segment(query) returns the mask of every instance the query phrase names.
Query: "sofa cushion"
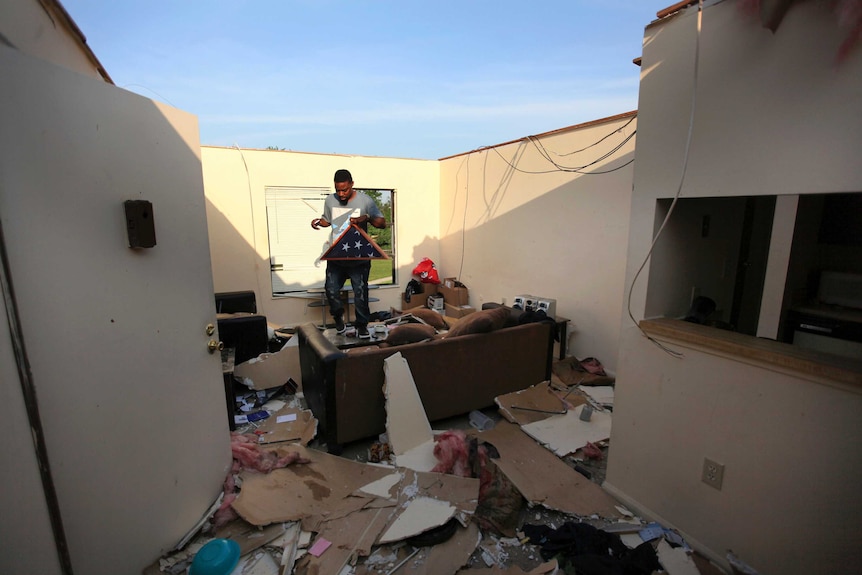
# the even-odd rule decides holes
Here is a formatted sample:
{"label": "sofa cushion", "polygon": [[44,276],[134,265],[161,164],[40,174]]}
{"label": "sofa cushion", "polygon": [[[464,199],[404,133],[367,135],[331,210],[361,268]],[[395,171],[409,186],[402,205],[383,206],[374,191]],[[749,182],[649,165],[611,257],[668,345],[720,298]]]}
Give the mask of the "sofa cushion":
{"label": "sofa cushion", "polygon": [[448,329],[449,326],[443,316],[433,310],[426,308],[417,308],[409,310],[409,313],[436,329]]}
{"label": "sofa cushion", "polygon": [[523,315],[524,311],[519,309],[515,309],[495,302],[487,302],[482,304],[482,310],[504,307],[509,310],[509,316],[507,319],[504,327],[512,327],[516,325],[520,325],[519,319]]}
{"label": "sofa cushion", "polygon": [[500,329],[504,326],[509,315],[509,310],[503,306],[498,308],[488,309],[475,312],[466,316],[456,325],[451,328],[446,335],[446,339],[463,335],[481,333],[486,333]]}
{"label": "sofa cushion", "polygon": [[405,324],[392,328],[384,342],[390,346],[396,346],[423,341],[435,337],[436,331],[431,325],[417,324]]}

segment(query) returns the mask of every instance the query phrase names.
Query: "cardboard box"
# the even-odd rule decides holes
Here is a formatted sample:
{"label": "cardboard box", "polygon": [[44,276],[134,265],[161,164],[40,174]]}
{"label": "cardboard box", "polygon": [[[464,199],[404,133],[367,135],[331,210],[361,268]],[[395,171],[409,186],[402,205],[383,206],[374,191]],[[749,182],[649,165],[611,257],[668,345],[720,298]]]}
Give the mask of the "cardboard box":
{"label": "cardboard box", "polygon": [[423,291],[422,293],[415,293],[411,295],[410,303],[406,301],[404,293],[401,294],[401,310],[404,311],[418,307],[422,307],[426,306],[428,296],[433,295],[438,293],[438,285],[434,284],[422,283]]}
{"label": "cardboard box", "polygon": [[444,303],[459,307],[469,304],[469,295],[467,287],[456,287],[456,278],[445,278],[439,287],[439,291],[444,297]]}
{"label": "cardboard box", "polygon": [[447,303],[445,306],[445,312],[446,317],[460,318],[470,314],[477,310],[473,307],[468,305],[462,306],[455,306]]}
{"label": "cardboard box", "polygon": [[424,307],[426,302],[426,296],[423,294],[412,294],[410,302],[407,302],[403,293],[401,295],[401,310],[405,311],[419,307]]}
{"label": "cardboard box", "polygon": [[444,308],[444,299],[441,295],[437,294],[427,296],[427,300],[426,307],[433,310],[438,312],[442,312]]}

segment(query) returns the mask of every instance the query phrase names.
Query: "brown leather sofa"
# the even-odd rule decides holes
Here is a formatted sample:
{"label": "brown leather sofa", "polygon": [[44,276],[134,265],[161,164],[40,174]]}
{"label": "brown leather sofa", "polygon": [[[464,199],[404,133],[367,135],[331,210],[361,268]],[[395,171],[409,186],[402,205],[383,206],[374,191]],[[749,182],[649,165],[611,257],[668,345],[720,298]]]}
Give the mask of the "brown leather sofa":
{"label": "brown leather sofa", "polygon": [[553,357],[554,323],[540,322],[503,328],[489,333],[473,334],[390,347],[346,353],[338,349],[311,323],[299,326],[298,331],[303,393],[309,406],[319,423],[319,435],[332,453],[339,453],[345,443],[378,435],[385,431],[384,360],[399,351],[407,361],[429,420],[433,422],[493,405],[495,396],[520,390],[550,379]]}

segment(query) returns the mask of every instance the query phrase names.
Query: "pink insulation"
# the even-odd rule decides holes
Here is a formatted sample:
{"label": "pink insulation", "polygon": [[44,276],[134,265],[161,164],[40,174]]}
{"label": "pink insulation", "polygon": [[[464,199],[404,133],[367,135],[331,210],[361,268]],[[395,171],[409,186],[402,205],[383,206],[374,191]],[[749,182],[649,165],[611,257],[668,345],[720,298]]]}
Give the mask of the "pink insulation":
{"label": "pink insulation", "polygon": [[231,447],[233,458],[233,465],[224,482],[224,497],[220,506],[212,518],[212,527],[217,529],[238,517],[231,505],[236,498],[238,491],[235,480],[235,475],[246,469],[264,473],[268,473],[275,469],[282,468],[295,463],[310,463],[309,459],[301,457],[298,452],[283,452],[278,449],[261,449],[256,435],[231,433]]}
{"label": "pink insulation", "polygon": [[469,456],[469,448],[464,431],[460,430],[450,430],[435,436],[435,446],[433,452],[438,462],[431,472],[447,473],[464,477],[471,477],[471,471]]}

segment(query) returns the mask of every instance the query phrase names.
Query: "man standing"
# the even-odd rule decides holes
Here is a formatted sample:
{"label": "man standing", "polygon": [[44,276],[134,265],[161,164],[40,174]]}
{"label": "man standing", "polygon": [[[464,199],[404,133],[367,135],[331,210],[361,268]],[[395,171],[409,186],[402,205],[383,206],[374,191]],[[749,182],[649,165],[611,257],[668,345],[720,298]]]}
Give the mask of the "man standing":
{"label": "man standing", "polygon": [[[352,176],[348,170],[338,169],[334,177],[335,193],[325,199],[323,217],[312,220],[311,225],[314,230],[332,226],[331,241],[335,241],[351,224],[356,224],[366,232],[368,223],[379,229],[385,228],[386,223],[382,213],[372,198],[365,194],[354,190]],[[370,338],[367,326],[370,320],[370,314],[368,298],[368,281],[371,264],[370,260],[327,260],[325,291],[331,314],[334,319],[337,333],[344,333],[346,328],[343,317],[345,309],[340,297],[340,292],[347,279],[350,279],[354,295],[357,334],[361,338]]]}

